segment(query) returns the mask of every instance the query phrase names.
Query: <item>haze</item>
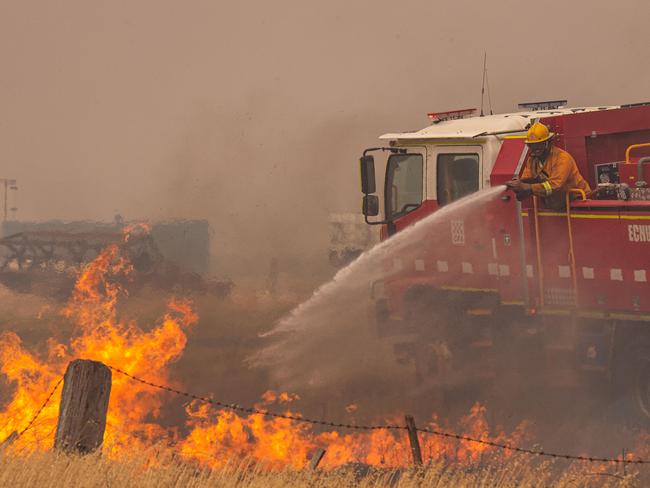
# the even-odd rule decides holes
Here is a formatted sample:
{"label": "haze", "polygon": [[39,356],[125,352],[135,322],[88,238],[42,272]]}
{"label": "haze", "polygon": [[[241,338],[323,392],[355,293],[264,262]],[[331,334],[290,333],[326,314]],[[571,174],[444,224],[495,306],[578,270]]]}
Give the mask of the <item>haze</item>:
{"label": "haze", "polygon": [[375,144],[380,133],[424,127],[428,111],[479,106],[483,52],[487,51],[492,104],[495,112],[512,110],[519,101],[567,98],[571,105],[618,104],[650,100],[649,30],[650,4],[644,0],[547,2],[532,4],[518,1],[476,2],[409,1],[405,2],[331,0],[327,2],[110,1],[6,2],[0,3],[0,139],[1,177],[18,179],[17,219],[111,220],[116,212],[128,219],[209,218],[213,232],[213,251],[218,260],[267,260],[272,256],[325,256],[328,212],[358,211],[359,201],[357,158],[364,147]]}

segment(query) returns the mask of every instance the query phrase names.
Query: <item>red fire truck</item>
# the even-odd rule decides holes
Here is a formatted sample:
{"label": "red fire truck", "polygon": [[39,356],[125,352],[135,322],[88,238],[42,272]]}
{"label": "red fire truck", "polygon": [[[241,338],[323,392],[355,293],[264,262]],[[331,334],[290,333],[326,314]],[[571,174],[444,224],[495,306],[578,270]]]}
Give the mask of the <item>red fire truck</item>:
{"label": "red fire truck", "polygon": [[[575,159],[584,178],[599,192],[588,195],[579,190],[571,191],[566,212],[550,211],[535,197],[519,202],[506,188],[494,198],[443,215],[402,254],[391,255],[384,265],[391,270],[381,281],[373,284],[378,333],[393,339],[397,359],[414,363],[419,382],[440,388],[471,379],[486,384],[490,378],[518,377],[520,381],[553,387],[592,384],[609,387],[643,418],[650,421],[650,188],[650,103],[615,106],[566,108],[563,101],[522,104],[520,112],[476,117],[472,109],[428,114],[432,124],[418,131],[382,135],[385,146],[366,149],[360,161],[365,222],[380,225],[383,241],[462,197],[505,183],[521,173],[527,157],[525,133],[532,123],[540,120],[556,134],[554,143],[569,152]],[[374,155],[383,151],[387,156],[383,195],[384,218],[379,220],[379,201],[375,181]]]}

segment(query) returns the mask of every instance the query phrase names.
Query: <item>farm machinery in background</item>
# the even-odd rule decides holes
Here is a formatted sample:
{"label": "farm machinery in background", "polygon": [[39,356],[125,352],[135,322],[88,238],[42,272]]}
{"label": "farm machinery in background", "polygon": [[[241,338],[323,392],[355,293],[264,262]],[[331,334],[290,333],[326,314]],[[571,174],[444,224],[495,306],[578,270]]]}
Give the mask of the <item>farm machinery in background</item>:
{"label": "farm machinery in background", "polygon": [[[566,211],[548,211],[536,197],[519,202],[507,191],[464,211],[442,213],[436,227],[409,247],[409,253],[395,253],[384,260],[385,278],[372,284],[377,333],[391,341],[398,362],[414,365],[416,381],[424,390],[451,391],[461,382],[479,386],[498,385],[508,377],[509,384],[528,388],[527,393],[579,387],[604,392],[636,422],[650,423],[650,103],[621,106],[565,108],[565,101],[520,106],[521,112],[477,117],[472,109],[428,114],[432,124],[419,131],[383,135],[384,146],[366,149],[360,161],[365,222],[380,225],[382,241],[466,195],[503,184],[521,173],[528,155],[524,140],[527,129],[539,120],[557,134],[553,142],[573,155],[581,172],[597,193],[571,192]],[[387,153],[383,198],[384,216],[380,221],[373,154]]]}
{"label": "farm machinery in background", "polygon": [[3,223],[0,245],[0,283],[14,291],[66,297],[71,289],[80,269],[95,258],[110,244],[119,244],[122,255],[128,258],[133,267],[133,275],[129,286],[148,286],[167,290],[180,289],[189,291],[208,292],[227,297],[233,287],[232,282],[220,282],[208,279],[206,273],[209,263],[209,231],[208,222],[204,220],[188,220],[156,223],[144,225],[123,222],[119,216],[113,223],[48,221],[40,222],[7,221]]}

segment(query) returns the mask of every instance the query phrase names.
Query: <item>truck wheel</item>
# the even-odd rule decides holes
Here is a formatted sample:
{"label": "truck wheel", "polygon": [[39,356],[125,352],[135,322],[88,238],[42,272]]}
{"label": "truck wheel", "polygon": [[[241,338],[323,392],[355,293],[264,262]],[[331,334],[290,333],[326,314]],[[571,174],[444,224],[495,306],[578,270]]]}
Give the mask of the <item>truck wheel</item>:
{"label": "truck wheel", "polygon": [[633,428],[644,428],[650,426],[650,344],[644,340],[639,344],[628,344],[622,350],[620,356],[619,370],[615,375],[612,392],[618,399],[624,415],[624,422]]}

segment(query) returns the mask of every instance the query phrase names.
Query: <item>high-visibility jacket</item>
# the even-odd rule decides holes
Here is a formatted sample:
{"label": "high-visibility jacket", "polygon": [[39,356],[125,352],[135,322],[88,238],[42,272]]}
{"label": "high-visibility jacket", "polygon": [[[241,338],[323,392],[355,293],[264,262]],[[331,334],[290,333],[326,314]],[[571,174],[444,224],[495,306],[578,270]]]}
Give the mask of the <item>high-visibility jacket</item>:
{"label": "high-visibility jacket", "polygon": [[581,189],[587,193],[591,191],[590,186],[580,173],[573,157],[567,152],[555,146],[551,146],[551,151],[543,163],[529,156],[521,178],[524,181],[533,181],[531,188],[533,194],[543,198],[544,204],[547,208],[555,210],[564,210],[566,205],[566,194],[569,189]]}

